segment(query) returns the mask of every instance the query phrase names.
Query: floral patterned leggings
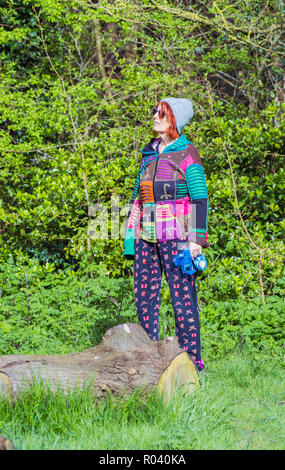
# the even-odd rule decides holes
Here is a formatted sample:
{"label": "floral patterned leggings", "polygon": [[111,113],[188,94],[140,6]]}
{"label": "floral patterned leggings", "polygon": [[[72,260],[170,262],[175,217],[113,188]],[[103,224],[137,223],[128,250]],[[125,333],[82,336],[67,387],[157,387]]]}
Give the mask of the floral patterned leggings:
{"label": "floral patterned leggings", "polygon": [[137,238],[135,242],[134,277],[134,282],[135,304],[139,322],[148,334],[151,339],[155,341],[159,341],[159,321],[160,293],[162,272],[164,272],[169,286],[172,305],[175,315],[176,331],[179,347],[187,351],[191,359],[198,361],[201,359],[200,342],[200,326],[196,287],[195,282],[197,274],[189,275],[182,273],[181,269],[175,266],[173,262],[173,258],[181,248],[180,241],[185,239],[168,240],[163,242],[153,243]]}

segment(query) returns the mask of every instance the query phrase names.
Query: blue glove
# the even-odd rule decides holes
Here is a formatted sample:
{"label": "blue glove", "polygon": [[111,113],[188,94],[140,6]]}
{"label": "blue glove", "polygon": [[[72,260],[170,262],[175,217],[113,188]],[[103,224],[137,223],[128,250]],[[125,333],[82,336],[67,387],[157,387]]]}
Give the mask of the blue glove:
{"label": "blue glove", "polygon": [[191,275],[195,273],[197,270],[202,271],[204,271],[207,267],[207,262],[205,257],[203,254],[199,255],[192,261],[192,257],[189,249],[185,249],[181,251],[173,258],[173,262],[177,267],[180,266],[183,273]]}
{"label": "blue glove", "polygon": [[194,258],[194,265],[198,271],[205,271],[207,268],[207,262],[206,258],[202,253]]}
{"label": "blue glove", "polygon": [[177,267],[180,266],[183,273],[191,275],[195,273],[197,271],[196,270],[193,264],[191,254],[189,249],[185,249],[181,251],[173,258],[173,262]]}

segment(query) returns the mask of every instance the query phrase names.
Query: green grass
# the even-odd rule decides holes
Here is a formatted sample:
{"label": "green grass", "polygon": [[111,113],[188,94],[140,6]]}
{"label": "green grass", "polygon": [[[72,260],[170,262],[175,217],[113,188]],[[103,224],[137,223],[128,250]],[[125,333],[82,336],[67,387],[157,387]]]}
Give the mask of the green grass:
{"label": "green grass", "polygon": [[143,400],[138,392],[126,399],[120,401],[110,397],[100,401],[94,400],[91,390],[74,392],[65,396],[59,391],[55,396],[48,390],[37,384],[30,393],[25,392],[13,405],[0,400],[0,434],[12,440],[17,449],[91,449],[110,450],[114,449],[171,450],[202,449],[202,450],[269,449],[273,450],[284,449],[284,425],[285,403],[284,370],[281,360],[263,355],[258,358],[249,357],[244,354],[228,355],[224,360],[208,361],[206,373],[201,375],[201,387],[188,397],[180,390],[166,408],[156,393],[151,393],[147,400]]}

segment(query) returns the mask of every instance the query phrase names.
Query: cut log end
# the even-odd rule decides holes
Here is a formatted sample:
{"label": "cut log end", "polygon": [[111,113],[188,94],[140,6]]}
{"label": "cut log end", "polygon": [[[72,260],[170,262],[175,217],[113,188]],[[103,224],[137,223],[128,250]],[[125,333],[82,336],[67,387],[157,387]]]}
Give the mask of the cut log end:
{"label": "cut log end", "polygon": [[172,398],[179,387],[183,386],[185,390],[189,394],[193,392],[195,388],[200,386],[199,378],[194,364],[191,360],[186,352],[183,352],[175,357],[167,368],[162,374],[158,382],[158,390],[160,394],[162,394],[165,403],[168,403],[171,398]]}
{"label": "cut log end", "polygon": [[10,398],[11,399],[13,394],[13,390],[11,382],[7,374],[0,372],[0,397],[5,397],[9,399]]}

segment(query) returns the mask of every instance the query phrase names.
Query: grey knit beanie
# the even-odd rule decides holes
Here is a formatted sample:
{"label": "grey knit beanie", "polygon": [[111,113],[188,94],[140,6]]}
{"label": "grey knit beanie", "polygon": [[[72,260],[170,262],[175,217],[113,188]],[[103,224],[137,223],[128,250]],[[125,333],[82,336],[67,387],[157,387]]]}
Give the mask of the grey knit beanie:
{"label": "grey knit beanie", "polygon": [[175,118],[176,122],[176,126],[179,134],[180,134],[183,128],[189,121],[193,116],[194,115],[192,102],[188,99],[184,98],[176,98],[170,97],[162,100],[161,101],[168,103],[171,108]]}

